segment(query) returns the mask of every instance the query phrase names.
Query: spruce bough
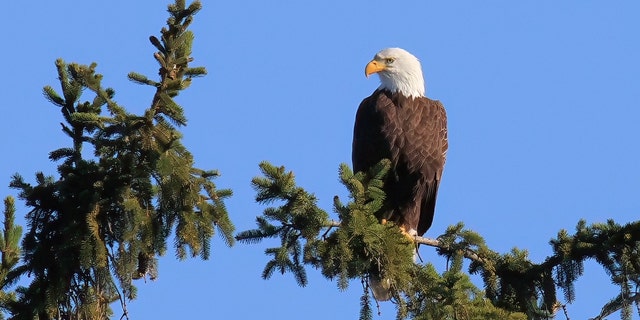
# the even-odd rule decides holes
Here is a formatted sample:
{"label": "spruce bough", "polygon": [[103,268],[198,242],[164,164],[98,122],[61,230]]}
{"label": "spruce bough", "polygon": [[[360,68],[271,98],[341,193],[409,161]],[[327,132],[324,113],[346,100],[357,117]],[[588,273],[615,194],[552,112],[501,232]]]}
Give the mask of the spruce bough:
{"label": "spruce bough", "polygon": [[[381,187],[384,176],[389,170],[389,161],[385,159],[366,173],[353,173],[346,164],[340,166],[340,180],[350,193],[350,201],[344,204],[335,196],[333,209],[339,220],[330,220],[328,213],[317,206],[315,196],[295,184],[293,173],[265,162],[259,164],[264,176],[254,178],[253,183],[258,195],[257,201],[270,206],[265,209],[264,214],[256,218],[258,228],[241,232],[236,237],[239,241],[254,244],[265,238],[281,238],[280,247],[266,249],[266,254],[274,257],[267,263],[263,277],[269,279],[275,266],[295,266],[290,268],[278,268],[281,273],[292,272],[300,285],[306,285],[306,265],[319,269],[327,279],[337,279],[338,289],[345,290],[352,279],[361,279],[364,288],[361,300],[361,319],[371,319],[373,298],[366,284],[374,267],[390,282],[398,318],[429,319],[552,319],[562,312],[568,317],[565,306],[577,299],[573,284],[582,275],[584,261],[590,259],[597,261],[610,277],[613,284],[619,287],[620,293],[604,305],[595,319],[601,319],[619,310],[623,319],[630,319],[634,307],[639,308],[640,266],[640,221],[621,225],[612,220],[588,226],[584,220],[579,221],[574,235],[562,229],[550,243],[554,253],[539,263],[529,260],[527,251],[514,248],[509,253],[501,254],[490,250],[480,235],[465,228],[463,222],[452,226],[435,239],[416,237],[412,243],[391,224],[380,224],[376,218],[376,211],[381,209],[384,196]],[[435,247],[437,253],[446,259],[447,269],[440,275],[431,263],[416,264],[411,257],[418,244]],[[483,279],[484,291],[471,284],[468,274],[478,274]],[[468,273],[463,272],[463,259],[469,260]]]}
{"label": "spruce bough", "polygon": [[215,232],[219,232],[227,245],[234,245],[234,227],[229,218],[223,201],[232,194],[229,189],[218,189],[213,180],[219,175],[217,171],[195,168],[192,154],[182,144],[179,130],[187,121],[182,108],[173,98],[190,86],[192,79],[206,74],[205,67],[190,67],[193,33],[188,28],[202,5],[197,1],[187,6],[184,1],[178,0],[167,8],[170,16],[160,38],[150,37],[151,44],[158,50],[153,56],[159,65],[159,79],[153,80],[134,72],[129,74],[129,80],[156,88],[149,107],[140,115],[130,113],[114,100],[115,90],[102,85],[102,75],[96,73],[97,64],[85,65],[57,60],[56,65],[61,91],[47,85],[43,91],[45,96],[63,115],[62,131],[71,139],[71,145],[52,151],[48,158],[59,163],[57,178],[38,171],[34,185],[16,173],[10,186],[19,190],[19,196],[30,209],[26,218],[29,226],[22,242],[24,259],[19,271],[30,275],[31,284],[18,288],[16,297],[3,306],[16,319],[41,318],[106,319],[113,315],[111,304],[118,301],[122,308],[122,317],[128,317],[126,303],[136,297],[135,279],[154,279],[158,276],[157,257],[166,253],[168,238],[172,236],[177,257],[181,259],[198,256],[204,259],[210,258],[210,241]]}

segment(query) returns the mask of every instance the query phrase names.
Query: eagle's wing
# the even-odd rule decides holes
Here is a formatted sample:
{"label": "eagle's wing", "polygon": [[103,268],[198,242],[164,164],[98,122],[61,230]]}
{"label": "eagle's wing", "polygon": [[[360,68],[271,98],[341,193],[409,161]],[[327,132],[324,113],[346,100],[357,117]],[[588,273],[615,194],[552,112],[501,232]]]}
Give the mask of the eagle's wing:
{"label": "eagle's wing", "polygon": [[432,224],[437,192],[444,165],[447,147],[446,113],[441,103],[427,98],[405,98],[398,94],[378,90],[369,97],[363,100],[357,112],[354,133],[352,154],[353,168],[355,172],[367,170],[385,157],[392,161],[392,169],[385,182],[386,204],[387,209],[382,217],[400,224],[408,231],[413,229],[419,235],[423,235]]}

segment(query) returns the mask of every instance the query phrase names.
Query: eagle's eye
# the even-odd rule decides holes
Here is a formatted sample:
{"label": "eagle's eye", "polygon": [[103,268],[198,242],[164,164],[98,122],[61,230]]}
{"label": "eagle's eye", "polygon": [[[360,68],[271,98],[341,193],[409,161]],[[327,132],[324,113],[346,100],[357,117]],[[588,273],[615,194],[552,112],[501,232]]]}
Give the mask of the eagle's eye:
{"label": "eagle's eye", "polygon": [[393,58],[386,58],[385,61],[386,64],[390,64],[394,62],[396,60]]}

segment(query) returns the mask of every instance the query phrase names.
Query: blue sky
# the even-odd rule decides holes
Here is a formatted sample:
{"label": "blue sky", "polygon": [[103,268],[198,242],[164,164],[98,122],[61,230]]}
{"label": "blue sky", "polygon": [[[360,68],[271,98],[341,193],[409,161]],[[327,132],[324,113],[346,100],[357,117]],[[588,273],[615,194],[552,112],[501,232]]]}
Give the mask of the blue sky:
{"label": "blue sky", "polygon": [[[221,170],[218,186],[233,189],[235,195],[226,204],[238,231],[254,228],[254,219],[264,208],[256,204],[249,180],[259,173],[258,163],[264,159],[294,171],[299,184],[317,195],[321,205],[329,211],[333,195],[347,195],[337,178],[338,164],[350,161],[353,120],[358,103],[378,86],[377,77],[364,78],[364,65],[383,47],[403,47],[421,59],[429,97],[442,101],[448,111],[450,148],[433,226],[426,235],[432,238],[459,221],[484,236],[491,249],[504,253],[515,246],[529,251],[535,262],[552,253],[547,242],[561,229],[573,230],[579,218],[592,223],[612,218],[621,223],[636,220],[640,209],[640,150],[637,146],[640,93],[640,43],[638,39],[640,2],[558,1],[514,2],[492,1],[325,1],[310,3],[287,1],[203,1],[204,8],[195,19],[194,65],[206,66],[210,75],[196,80],[179,98],[189,120],[183,138],[201,168]],[[157,35],[167,17],[165,1],[115,1],[99,3],[62,0],[54,2],[36,1],[27,5],[12,1],[4,5],[6,31],[0,56],[4,76],[0,78],[5,155],[0,162],[0,195],[16,194],[7,187],[11,175],[17,171],[31,181],[36,170],[55,175],[56,164],[46,159],[49,151],[70,144],[60,130],[60,112],[42,97],[41,90],[46,84],[58,88],[54,60],[61,57],[69,62],[98,63],[98,72],[104,75],[103,84],[116,89],[116,100],[132,111],[142,111],[150,102],[152,89],[128,82],[125,75],[132,70],[152,76],[158,72],[147,36]],[[356,281],[345,293],[311,269],[309,287],[299,288],[291,276],[275,274],[268,282],[259,277],[267,259],[262,252],[270,243],[227,247],[216,236],[210,260],[175,261],[172,251],[160,261],[158,281],[139,284],[139,298],[127,306],[133,319],[213,318],[356,319],[361,287]],[[577,301],[567,307],[572,320],[593,317],[616,292],[602,270],[592,262],[577,284]],[[395,307],[385,302],[377,319],[395,319]],[[445,261],[434,256],[431,248],[422,248],[422,255],[443,269]],[[23,216],[27,210],[20,204],[18,215]]]}

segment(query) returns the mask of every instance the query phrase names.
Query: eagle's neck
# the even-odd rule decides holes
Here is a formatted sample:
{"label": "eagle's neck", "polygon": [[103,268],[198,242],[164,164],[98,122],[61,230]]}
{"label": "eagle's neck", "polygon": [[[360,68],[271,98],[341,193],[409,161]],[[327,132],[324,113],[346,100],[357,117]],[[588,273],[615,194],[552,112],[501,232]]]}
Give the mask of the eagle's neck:
{"label": "eagle's neck", "polygon": [[407,97],[417,98],[418,97],[425,97],[425,88],[424,79],[421,70],[418,69],[413,71],[400,73],[379,73],[381,84],[378,89],[384,90],[385,89],[393,93],[398,92]]}

